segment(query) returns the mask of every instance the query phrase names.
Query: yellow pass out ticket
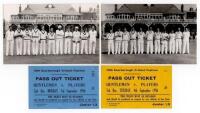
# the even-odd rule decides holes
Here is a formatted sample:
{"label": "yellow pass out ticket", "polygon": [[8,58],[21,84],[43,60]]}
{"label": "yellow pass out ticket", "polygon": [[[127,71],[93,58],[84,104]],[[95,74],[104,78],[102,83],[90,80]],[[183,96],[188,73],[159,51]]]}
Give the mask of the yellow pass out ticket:
{"label": "yellow pass out ticket", "polygon": [[101,81],[102,89],[102,108],[172,108],[172,67],[170,66],[116,66],[108,66],[104,65],[103,67],[102,65],[102,83]]}

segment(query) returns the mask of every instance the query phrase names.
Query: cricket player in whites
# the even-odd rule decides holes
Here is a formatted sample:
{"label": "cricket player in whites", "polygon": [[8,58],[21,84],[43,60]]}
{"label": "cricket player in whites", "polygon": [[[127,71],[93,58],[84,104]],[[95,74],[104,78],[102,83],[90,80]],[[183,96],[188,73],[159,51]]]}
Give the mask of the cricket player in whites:
{"label": "cricket player in whites", "polygon": [[161,36],[161,54],[167,54],[168,50],[168,33],[167,35],[166,31],[164,31]]}
{"label": "cricket player in whites", "polygon": [[130,49],[131,47],[130,54],[134,54],[132,53],[136,54],[137,52],[137,33],[133,27],[132,30],[130,33],[130,47],[131,45]]}
{"label": "cricket player in whites", "polygon": [[170,34],[169,32],[169,54],[174,54],[175,52],[175,34],[173,29]]}
{"label": "cricket player in whites", "polygon": [[24,34],[22,30],[20,24],[19,26],[18,24],[17,29],[14,33],[14,35],[16,42],[16,47],[17,55],[22,55],[22,46],[23,40],[22,42],[23,39],[21,38],[25,37],[22,35]]}
{"label": "cricket player in whites", "polygon": [[145,34],[142,29],[141,27],[140,30],[138,33],[138,54],[143,54],[144,50],[144,40]]}
{"label": "cricket player in whites", "polygon": [[60,54],[62,55],[63,53],[63,43],[64,31],[62,30],[62,26],[60,25],[58,25],[58,30],[56,30],[56,53],[57,55]]}
{"label": "cricket player in whites", "polygon": [[152,29],[152,26],[151,28],[150,26],[149,31],[146,32],[147,42],[147,54],[150,54],[148,53],[153,54],[153,41],[154,33]]}
{"label": "cricket player in whites", "polygon": [[81,53],[82,55],[85,50],[85,54],[88,54],[88,43],[89,33],[87,32],[87,28],[82,28],[81,35]]}
{"label": "cricket player in whites", "polygon": [[123,33],[120,29],[120,28],[117,29],[119,30],[115,32],[115,54],[120,54],[121,50],[120,52],[121,48],[122,38]]}
{"label": "cricket player in whites", "polygon": [[13,52],[14,46],[14,31],[12,30],[12,26],[9,26],[9,29],[6,33],[6,56],[8,56],[10,52],[11,57],[12,55],[13,57],[13,54],[14,50]]}
{"label": "cricket player in whites", "polygon": [[27,26],[24,32],[24,42],[23,46],[24,44],[23,48],[24,50],[23,51],[23,55],[30,55],[30,45],[31,47],[30,43],[31,45],[31,40],[32,36],[31,27],[29,27]]}
{"label": "cricket player in whites", "polygon": [[95,54],[96,46],[97,30],[96,32],[95,27],[96,26],[92,26],[91,30],[89,32],[89,54],[92,54],[90,53]]}
{"label": "cricket player in whites", "polygon": [[78,25],[77,27],[76,25],[75,30],[73,33],[73,40],[72,38],[73,46],[72,44],[73,48],[73,54],[79,54],[80,42],[81,38],[80,40],[81,33],[78,31]]}
{"label": "cricket player in whites", "polygon": [[182,33],[180,28],[179,27],[177,33],[176,31],[176,36],[175,40],[176,44],[176,49],[175,53],[177,54],[177,53],[181,54],[182,52],[181,53],[182,49],[182,39],[183,33]]}
{"label": "cricket player in whites", "polygon": [[161,33],[159,28],[157,28],[157,32],[155,32],[155,38],[154,42],[155,50],[155,54],[160,54],[160,41],[162,34],[163,33]]}
{"label": "cricket player in whites", "polygon": [[185,53],[189,54],[189,43],[190,33],[188,29],[189,28],[185,28],[185,31],[183,33],[183,49],[182,53],[185,54]]}
{"label": "cricket player in whites", "polygon": [[54,56],[55,54],[55,38],[56,38],[55,34],[52,27],[51,29],[50,27],[50,32],[48,34],[48,55],[52,54],[51,53],[51,50]]}
{"label": "cricket player in whites", "polygon": [[41,54],[46,55],[46,46],[47,32],[46,33],[45,28],[43,25],[42,28],[41,32],[40,45],[40,55],[43,55]]}
{"label": "cricket player in whites", "polygon": [[66,27],[68,28],[66,29],[64,39],[65,37],[64,48],[64,54],[71,54],[71,46],[72,36],[72,32],[70,31],[70,27]]}
{"label": "cricket player in whites", "polygon": [[114,34],[112,28],[108,34],[107,32],[106,39],[108,39],[108,56],[110,53],[114,54]]}
{"label": "cricket player in whites", "polygon": [[38,55],[39,43],[40,38],[41,34],[40,30],[39,30],[37,25],[34,25],[34,28],[32,32],[32,54],[34,55]]}
{"label": "cricket player in whites", "polygon": [[126,28],[124,28],[124,31],[122,35],[122,54],[128,54],[128,42],[130,39],[130,35]]}

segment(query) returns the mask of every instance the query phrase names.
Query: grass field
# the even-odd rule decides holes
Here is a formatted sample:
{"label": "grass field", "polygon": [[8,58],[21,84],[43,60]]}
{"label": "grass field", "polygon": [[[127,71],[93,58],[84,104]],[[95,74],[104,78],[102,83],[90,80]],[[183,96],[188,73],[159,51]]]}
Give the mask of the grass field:
{"label": "grass field", "polygon": [[[45,55],[31,56],[5,56],[5,38],[4,41],[4,64],[98,64],[99,62],[99,41],[97,38],[97,43],[96,54],[94,55],[49,55],[43,56]],[[15,50],[14,50],[15,52],[17,51]],[[16,47],[15,45],[14,47]]]}
{"label": "grass field", "polygon": [[[131,54],[133,55],[128,54],[122,55],[123,54],[117,55],[107,55],[107,40],[102,40],[101,45],[102,43],[102,57],[101,55],[102,61],[101,59],[102,64],[196,64],[197,55],[196,54],[196,40],[191,40],[190,43],[190,54],[158,54]],[[146,52],[146,43],[144,49]],[[130,47],[130,44],[129,45]]]}

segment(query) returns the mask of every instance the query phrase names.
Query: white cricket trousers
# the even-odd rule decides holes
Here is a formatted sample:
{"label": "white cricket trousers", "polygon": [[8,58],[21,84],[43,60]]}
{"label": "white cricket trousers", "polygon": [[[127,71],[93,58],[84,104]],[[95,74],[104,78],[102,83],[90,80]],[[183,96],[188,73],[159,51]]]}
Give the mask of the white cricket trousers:
{"label": "white cricket trousers", "polygon": [[169,54],[174,54],[175,52],[175,40],[170,40],[169,43]]}
{"label": "white cricket trousers", "polygon": [[160,40],[155,40],[155,54],[160,54]]}
{"label": "white cricket trousers", "polygon": [[88,54],[88,40],[81,40],[81,53],[82,55],[85,50],[85,54]]}
{"label": "white cricket trousers", "polygon": [[30,55],[30,47],[31,41],[28,39],[24,39],[24,43],[23,46],[24,44],[23,48],[24,50],[23,51],[23,55]]}
{"label": "white cricket trousers", "polygon": [[10,55],[13,56],[13,52],[15,51],[13,51],[14,45],[14,40],[6,40],[6,56]]}
{"label": "white cricket trousers", "polygon": [[164,42],[160,42],[162,43],[161,48],[161,54],[167,54],[168,50],[168,46],[166,45],[168,45],[167,41],[162,41]]}
{"label": "white cricket trousers", "polygon": [[139,39],[138,42],[138,54],[143,54],[144,50],[144,40]]}
{"label": "white cricket trousers", "polygon": [[176,54],[179,53],[181,54],[182,52],[181,53],[182,49],[182,39],[176,39]]}
{"label": "white cricket trousers", "polygon": [[22,38],[17,38],[16,41],[16,47],[17,55],[22,55],[22,42],[23,44]]}
{"label": "white cricket trousers", "polygon": [[40,45],[40,55],[43,55],[41,54],[46,55],[46,40],[41,40]]}
{"label": "white cricket trousers", "polygon": [[188,55],[189,51],[189,39],[183,39],[183,49],[182,53],[184,54],[187,53]]}
{"label": "white cricket trousers", "polygon": [[49,40],[48,43],[48,54],[55,54],[55,40]]}
{"label": "white cricket trousers", "polygon": [[134,53],[132,52],[137,53],[137,41],[135,40],[130,40],[130,45],[131,51],[130,49],[130,54],[132,54]]}
{"label": "white cricket trousers", "polygon": [[108,40],[108,54],[112,53],[113,55],[114,53],[114,40]]}
{"label": "white cricket trousers", "polygon": [[121,50],[121,43],[123,43],[119,40],[116,40],[115,43],[115,54],[120,54]]}
{"label": "white cricket trousers", "polygon": [[67,54],[71,54],[71,39],[70,38],[66,38],[65,40],[64,47],[64,53]]}
{"label": "white cricket trousers", "polygon": [[122,54],[128,54],[128,41],[127,40],[123,40],[122,43]]}
{"label": "white cricket trousers", "polygon": [[57,55],[60,54],[62,55],[63,53],[63,39],[56,39],[56,53]]}
{"label": "white cricket trousers", "polygon": [[73,54],[79,54],[79,49],[80,43],[78,42],[73,42]]}
{"label": "white cricket trousers", "polygon": [[147,40],[147,54],[150,54],[148,53],[153,54],[153,41],[149,40],[148,42]]}
{"label": "white cricket trousers", "polygon": [[33,38],[32,41],[32,54],[34,55],[38,55],[39,43],[39,39],[37,38]]}
{"label": "white cricket trousers", "polygon": [[95,54],[96,46],[96,40],[89,40],[89,54]]}

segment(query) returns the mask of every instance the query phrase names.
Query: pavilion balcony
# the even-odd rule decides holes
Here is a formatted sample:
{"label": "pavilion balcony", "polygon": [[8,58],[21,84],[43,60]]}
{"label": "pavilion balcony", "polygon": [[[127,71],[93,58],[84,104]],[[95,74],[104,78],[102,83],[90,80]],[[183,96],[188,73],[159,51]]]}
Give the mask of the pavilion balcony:
{"label": "pavilion balcony", "polygon": [[159,17],[155,19],[156,18],[149,18],[151,17],[143,18],[136,17],[138,18],[136,18],[128,16],[119,17],[119,16],[116,17],[112,15],[109,15],[108,17],[107,15],[105,21],[112,22],[123,22],[121,23],[128,22],[137,22],[135,23],[142,22],[164,22],[168,23],[179,22],[192,23],[196,22],[196,19],[186,19],[172,18],[168,19],[170,18],[167,19],[163,17]]}
{"label": "pavilion balcony", "polygon": [[98,23],[98,20],[73,20],[65,19],[64,22],[69,23],[82,23],[89,24],[94,23]]}
{"label": "pavilion balcony", "polygon": [[15,19],[11,19],[11,23],[40,23],[38,24],[47,23],[63,23],[61,24],[65,23],[80,24],[80,23],[83,24],[98,24],[98,20],[93,20],[95,19],[91,20],[84,20],[80,19],[82,20],[76,19],[54,19],[56,20],[52,19],[54,20],[48,19],[24,19],[20,18],[22,19],[18,18],[13,18]]}
{"label": "pavilion balcony", "polygon": [[21,23],[19,22],[24,23],[35,23],[36,21],[36,19],[26,19],[14,18],[16,19],[11,19],[11,21],[9,22],[14,23]]}

